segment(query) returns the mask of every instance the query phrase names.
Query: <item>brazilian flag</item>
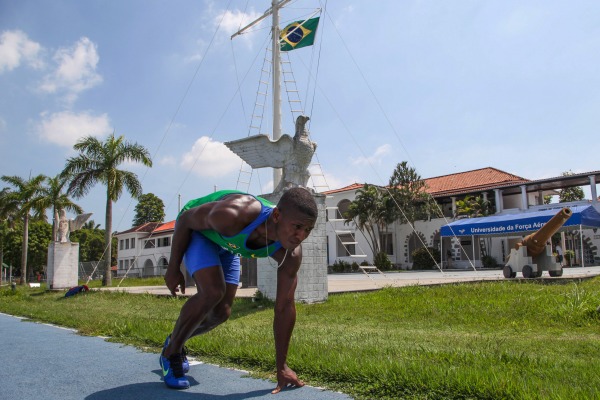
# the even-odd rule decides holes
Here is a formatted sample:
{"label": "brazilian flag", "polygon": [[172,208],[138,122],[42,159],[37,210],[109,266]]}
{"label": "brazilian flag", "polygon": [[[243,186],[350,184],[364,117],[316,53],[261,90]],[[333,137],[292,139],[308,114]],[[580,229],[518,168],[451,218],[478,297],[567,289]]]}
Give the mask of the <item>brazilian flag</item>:
{"label": "brazilian flag", "polygon": [[281,30],[280,37],[280,51],[288,51],[308,46],[313,45],[317,28],[318,27],[319,17],[318,17],[303,21],[297,21],[291,23]]}

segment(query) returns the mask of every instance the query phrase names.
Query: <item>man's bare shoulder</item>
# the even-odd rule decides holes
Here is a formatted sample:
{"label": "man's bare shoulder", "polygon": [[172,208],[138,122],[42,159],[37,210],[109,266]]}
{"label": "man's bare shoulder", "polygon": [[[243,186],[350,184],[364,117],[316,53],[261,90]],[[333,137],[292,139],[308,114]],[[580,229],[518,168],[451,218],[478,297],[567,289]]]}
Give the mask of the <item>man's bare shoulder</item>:
{"label": "man's bare shoulder", "polygon": [[240,232],[245,227],[257,218],[261,210],[261,205],[259,201],[251,195],[241,194],[231,194],[213,203],[210,211],[208,215],[208,221],[211,228],[223,235],[229,236],[233,236]]}

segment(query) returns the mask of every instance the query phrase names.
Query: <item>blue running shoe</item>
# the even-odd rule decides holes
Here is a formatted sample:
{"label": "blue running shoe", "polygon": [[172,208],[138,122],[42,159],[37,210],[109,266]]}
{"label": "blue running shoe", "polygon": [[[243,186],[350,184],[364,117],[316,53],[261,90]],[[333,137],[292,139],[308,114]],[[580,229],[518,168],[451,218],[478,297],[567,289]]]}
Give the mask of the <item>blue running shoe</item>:
{"label": "blue running shoe", "polygon": [[[182,362],[183,372],[184,374],[188,373],[190,368],[188,359],[187,358],[187,350],[184,345],[181,353],[182,357]],[[169,334],[166,338],[163,346],[162,353],[164,353],[164,351],[168,345],[170,341],[171,335]]]}
{"label": "blue running shoe", "polygon": [[190,387],[189,381],[183,372],[182,363],[183,358],[181,354],[172,354],[168,359],[161,354],[160,359],[160,363],[165,384],[170,388],[177,389],[186,389]]}

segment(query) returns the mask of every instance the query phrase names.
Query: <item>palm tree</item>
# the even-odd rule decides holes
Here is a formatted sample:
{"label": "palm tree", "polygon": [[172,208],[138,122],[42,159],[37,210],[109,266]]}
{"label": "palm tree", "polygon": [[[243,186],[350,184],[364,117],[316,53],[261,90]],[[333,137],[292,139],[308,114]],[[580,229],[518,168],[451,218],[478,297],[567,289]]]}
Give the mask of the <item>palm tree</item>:
{"label": "palm tree", "polygon": [[38,209],[46,210],[52,207],[53,223],[53,227],[52,231],[53,235],[52,241],[57,241],[57,236],[59,213],[62,210],[68,210],[79,214],[83,212],[82,208],[70,199],[67,193],[63,192],[63,189],[66,185],[68,179],[58,174],[55,178],[47,178],[47,184],[42,189],[41,196],[35,204]]}
{"label": "palm tree", "polygon": [[3,188],[0,192],[0,286],[2,283],[2,267],[4,264],[4,244],[7,239],[9,232],[13,229],[17,210],[14,206],[16,205],[10,199],[9,194],[11,193],[9,188]]}
{"label": "palm tree", "polygon": [[352,201],[347,211],[343,216],[346,224],[354,223],[358,229],[366,233],[368,238],[367,242],[374,256],[381,251],[381,246],[377,228],[381,229],[386,222],[385,208],[387,208],[382,189],[374,185],[365,184],[363,188],[357,190],[357,194],[354,201]]}
{"label": "palm tree", "polygon": [[8,188],[2,192],[2,208],[0,211],[0,215],[5,215],[12,213],[18,218],[22,218],[24,223],[21,261],[21,284],[27,283],[27,259],[29,232],[29,221],[32,216],[45,219],[44,210],[37,208],[36,205],[42,193],[43,184],[47,177],[41,174],[27,180],[17,176],[2,176],[1,180],[13,186],[13,189]]}
{"label": "palm tree", "polygon": [[83,138],[74,145],[74,149],[80,152],[78,156],[69,158],[61,175],[70,179],[69,192],[76,198],[80,198],[86,195],[95,184],[100,183],[106,185],[105,252],[106,268],[103,281],[103,285],[107,286],[111,285],[111,255],[112,213],[112,204],[119,199],[125,187],[132,197],[137,199],[143,194],[141,185],[136,174],[117,168],[125,161],[139,162],[148,167],[153,166],[148,150],[139,144],[127,142],[123,136],[115,137],[113,132],[103,143],[94,137],[90,136]]}

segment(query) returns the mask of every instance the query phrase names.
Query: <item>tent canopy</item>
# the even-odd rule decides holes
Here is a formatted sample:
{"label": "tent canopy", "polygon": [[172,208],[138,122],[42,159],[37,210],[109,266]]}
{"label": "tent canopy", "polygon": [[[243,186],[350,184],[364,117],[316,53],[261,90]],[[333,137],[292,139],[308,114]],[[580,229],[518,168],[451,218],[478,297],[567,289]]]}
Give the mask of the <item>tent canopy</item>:
{"label": "tent canopy", "polygon": [[[549,210],[500,215],[496,215],[478,218],[470,218],[458,220],[441,227],[440,233],[442,237],[451,236],[492,235],[507,235],[538,230],[554,216],[559,212],[561,208],[547,209]],[[600,227],[600,213],[591,205],[581,205],[569,207],[573,213],[562,227],[577,226],[596,228]]]}

